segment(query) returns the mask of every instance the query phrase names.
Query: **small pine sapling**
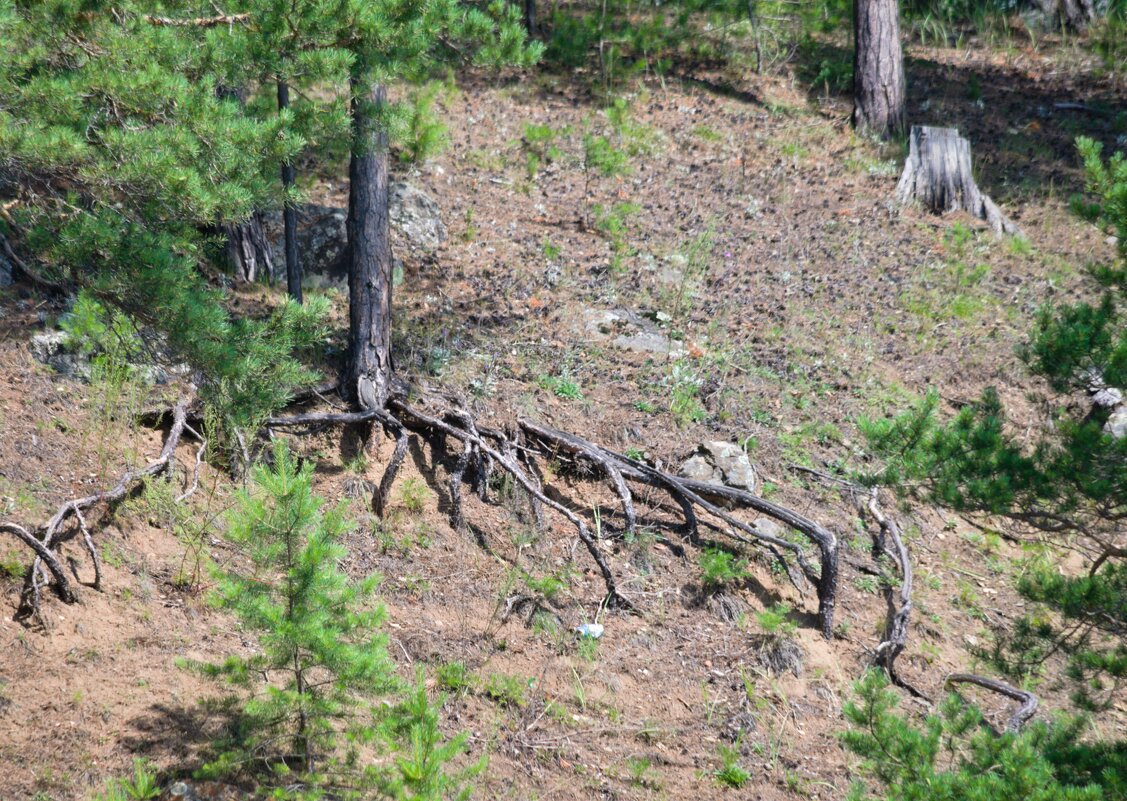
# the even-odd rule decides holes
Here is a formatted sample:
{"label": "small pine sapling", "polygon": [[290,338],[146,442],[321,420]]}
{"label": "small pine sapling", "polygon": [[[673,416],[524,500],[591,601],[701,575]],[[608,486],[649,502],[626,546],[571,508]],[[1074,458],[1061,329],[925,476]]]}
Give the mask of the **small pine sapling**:
{"label": "small pine sapling", "polygon": [[[246,553],[254,568],[248,575],[232,569],[217,574],[216,603],[234,614],[246,629],[260,634],[260,652],[248,657],[232,656],[220,665],[201,665],[203,671],[249,691],[242,708],[242,733],[203,772],[212,776],[233,772],[265,759],[279,776],[297,770],[313,783],[336,777],[355,756],[354,743],[372,740],[376,727],[370,700],[399,689],[381,628],[386,612],[374,597],[378,576],[352,583],[338,565],[345,552],[338,540],[350,527],[340,506],[323,510],[323,501],[312,492],[312,464],[300,465],[281,440],[273,451],[274,467],[258,465],[253,473],[254,489],[243,493],[229,519],[228,539]],[[348,759],[342,760],[338,747],[343,740],[349,743]]]}

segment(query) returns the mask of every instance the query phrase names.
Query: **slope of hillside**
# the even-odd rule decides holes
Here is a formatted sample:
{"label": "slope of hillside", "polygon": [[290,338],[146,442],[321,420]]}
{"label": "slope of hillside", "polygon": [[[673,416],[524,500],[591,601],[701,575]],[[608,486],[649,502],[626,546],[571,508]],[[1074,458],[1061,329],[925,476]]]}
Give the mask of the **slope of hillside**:
{"label": "slope of hillside", "polygon": [[[1112,87],[1054,72],[1045,55],[920,50],[911,68],[913,120],[958,125],[973,141],[983,183],[1028,232],[1028,242],[996,238],[969,217],[936,218],[891,203],[903,153],[853,138],[840,99],[810,98],[792,81],[758,79],[733,97],[687,82],[646,82],[618,113],[606,114],[578,84],[559,77],[519,76],[500,89],[468,74],[443,99],[452,147],[406,178],[437,200],[451,237],[433,253],[400,251],[405,271],[396,299],[398,368],[417,388],[452,393],[495,428],[529,416],[676,469],[705,440],[739,443],[756,467],[760,492],[832,528],[845,545],[836,637],[825,642],[814,628],[815,596],[790,585],[766,560],[752,558],[747,579],[715,592],[701,584],[700,550],[683,541],[661,497],[638,494],[638,536],[604,543],[637,615],[599,609],[602,581],[564,520],[536,532],[519,493],[499,479],[486,502],[467,499],[470,532],[451,529],[447,485],[455,455],[433,442],[415,442],[382,523],[367,511],[367,482],[378,482],[392,444],[380,440],[363,456],[334,429],[294,438],[297,451],[317,464],[317,490],[331,500],[348,499],[358,527],[347,539],[351,575],[383,574],[392,655],[405,677],[423,665],[435,690],[447,692],[443,727],[470,733],[471,756],[489,755],[490,768],[477,782],[483,799],[842,798],[856,765],[837,743],[842,701],[872,656],[885,613],[865,519],[847,488],[819,483],[794,465],[825,471],[866,463],[855,420],[899,411],[930,386],[955,405],[997,384],[1027,425],[1037,424],[1015,348],[1041,302],[1086,293],[1083,265],[1113,257],[1104,234],[1069,214],[1067,197],[1080,188],[1070,141],[1083,131],[1111,141],[1118,130],[1104,117],[1052,110],[1055,98],[1095,104],[1122,99]],[[255,647],[228,616],[207,606],[207,564],[240,559],[222,541],[223,517],[237,484],[206,464],[190,506],[198,525],[178,528],[138,499],[91,520],[105,569],[103,592],[83,588],[77,605],[46,599],[46,631],[12,621],[28,554],[16,540],[0,541],[4,587],[0,632],[0,798],[81,799],[143,755],[169,776],[188,774],[223,720],[200,700],[220,691],[176,664],[178,658],[214,660]],[[60,375],[31,357],[29,340],[66,309],[31,286],[15,286],[0,301],[0,498],[4,518],[35,526],[66,498],[112,483],[123,468],[155,457],[162,434],[131,422],[130,412],[175,398],[178,386],[157,387],[143,401]],[[1021,545],[934,510],[893,506],[885,504],[905,528],[917,573],[915,616],[901,671],[922,692],[937,698],[944,674],[976,665],[975,651],[1022,612],[1012,583]],[[552,491],[576,512],[617,521],[615,494],[561,458],[547,466]],[[738,794],[715,780],[727,747],[752,778]],[[603,176],[590,149],[593,136],[625,155],[624,168]],[[322,176],[308,191],[320,205],[344,205],[340,176]],[[348,299],[331,283],[311,281],[333,304],[336,337],[343,341]],[[183,442],[174,481],[190,481],[196,445]],[[276,290],[239,290],[239,307],[253,310]],[[577,639],[578,625],[598,621],[606,630],[598,641]],[[91,569],[74,541],[65,547],[85,581]],[[968,74],[982,72],[980,99],[959,89]],[[1047,686],[1043,705],[1064,709],[1065,693]],[[997,698],[980,700],[998,720],[1007,713]]]}

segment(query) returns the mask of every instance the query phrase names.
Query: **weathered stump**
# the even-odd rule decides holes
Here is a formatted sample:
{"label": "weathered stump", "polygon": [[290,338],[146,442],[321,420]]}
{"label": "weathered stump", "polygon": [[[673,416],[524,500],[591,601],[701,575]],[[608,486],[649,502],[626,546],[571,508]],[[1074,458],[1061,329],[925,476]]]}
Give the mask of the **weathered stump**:
{"label": "weathered stump", "polygon": [[973,176],[971,154],[969,141],[959,135],[957,129],[913,125],[910,136],[910,151],[896,191],[898,201],[902,204],[919,203],[935,214],[961,210],[987,222],[996,233],[1021,235],[1020,229],[1000,211],[999,207],[977,187]]}
{"label": "weathered stump", "polygon": [[1097,20],[1101,13],[1101,5],[1106,9],[1106,4],[1101,4],[1094,0],[1036,0],[1035,4],[1044,16],[1047,22],[1058,28],[1073,31],[1081,31]]}
{"label": "weathered stump", "polygon": [[252,283],[264,274],[269,280],[273,280],[275,272],[272,247],[264,232],[261,214],[255,213],[247,222],[223,227],[227,236],[226,254],[227,259],[234,271],[235,281],[239,283]]}

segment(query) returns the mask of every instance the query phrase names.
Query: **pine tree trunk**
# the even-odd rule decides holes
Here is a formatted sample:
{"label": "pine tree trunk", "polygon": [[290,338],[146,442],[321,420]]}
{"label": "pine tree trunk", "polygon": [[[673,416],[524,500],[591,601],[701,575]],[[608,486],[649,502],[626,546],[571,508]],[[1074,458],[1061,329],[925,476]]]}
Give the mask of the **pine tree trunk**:
{"label": "pine tree trunk", "polygon": [[[296,210],[289,197],[295,184],[295,170],[292,163],[282,164],[281,175],[286,197],[283,209],[284,237],[288,295],[299,303],[302,303],[302,270],[298,252]],[[277,103],[280,111],[289,107],[289,88],[287,82],[279,80],[277,84]]]}
{"label": "pine tree trunk", "polygon": [[[389,397],[392,375],[391,348],[391,322],[393,265],[390,238],[388,185],[389,179],[388,136],[383,124],[364,108],[369,102],[378,109],[388,101],[383,85],[370,86],[354,77],[352,81],[352,116],[353,140],[349,171],[350,187],[347,227],[349,247],[349,359],[348,388],[360,408],[365,410],[383,407]],[[371,93],[368,101],[361,98],[363,92]]]}
{"label": "pine tree trunk", "polygon": [[[268,280],[273,281],[275,268],[273,257],[273,250],[264,232],[261,214],[257,212],[247,221],[237,225],[223,226],[223,234],[228,238],[225,251],[228,264],[232,268],[236,283],[253,283],[263,272]],[[239,104],[240,108],[246,107],[245,88],[221,85],[216,87],[216,96],[221,99],[230,100]]]}
{"label": "pine tree trunk", "polygon": [[1020,229],[1002,213],[997,205],[977,187],[973,174],[969,140],[961,137],[956,129],[913,125],[910,136],[910,152],[897,188],[897,199],[902,205],[917,202],[935,214],[961,210],[988,222],[995,232],[1020,235]]}
{"label": "pine tree trunk", "polygon": [[1098,13],[1095,0],[1037,0],[1037,5],[1046,18],[1054,21],[1060,27],[1067,30],[1080,31],[1096,20]]}
{"label": "pine tree trunk", "polygon": [[224,226],[224,231],[227,237],[226,253],[227,259],[233,270],[236,283],[253,283],[261,274],[271,281],[274,274],[273,251],[264,231],[261,214],[256,212],[249,220],[241,224]]}
{"label": "pine tree trunk", "polygon": [[527,34],[530,39],[535,38],[537,31],[536,6],[536,0],[524,0],[524,21]]}
{"label": "pine tree trunk", "polygon": [[854,0],[855,57],[854,62],[854,99],[853,126],[859,131],[885,139],[902,134],[906,126],[905,97],[905,77],[900,35],[898,0]]}

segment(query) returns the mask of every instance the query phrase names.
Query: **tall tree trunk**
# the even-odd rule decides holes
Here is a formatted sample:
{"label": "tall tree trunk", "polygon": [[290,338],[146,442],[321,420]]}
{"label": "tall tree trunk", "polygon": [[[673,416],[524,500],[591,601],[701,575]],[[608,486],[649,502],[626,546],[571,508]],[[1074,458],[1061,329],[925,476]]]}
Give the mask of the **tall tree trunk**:
{"label": "tall tree trunk", "polygon": [[535,38],[537,31],[536,6],[536,0],[524,0],[523,8],[524,10],[524,22],[527,34],[530,39]]}
{"label": "tall tree trunk", "polygon": [[[283,208],[284,236],[288,294],[300,304],[302,301],[302,270],[298,252],[296,210],[290,198],[295,182],[295,170],[292,163],[284,163],[281,169],[281,175],[286,197]],[[289,86],[285,81],[279,80],[277,84],[277,103],[280,111],[289,108]]]}
{"label": "tall tree trunk", "polygon": [[387,103],[386,89],[381,85],[371,86],[361,79],[353,78],[351,111],[353,140],[349,166],[350,188],[347,227],[349,250],[349,346],[348,389],[361,409],[382,408],[387,401],[392,380],[391,329],[393,265],[390,238],[388,185],[389,181],[388,136],[383,123],[368,105],[379,109]]}
{"label": "tall tree trunk", "polygon": [[854,0],[855,57],[854,62],[854,100],[853,125],[860,132],[872,134],[884,139],[903,134],[906,126],[905,97],[905,77],[900,35],[898,0]]}

